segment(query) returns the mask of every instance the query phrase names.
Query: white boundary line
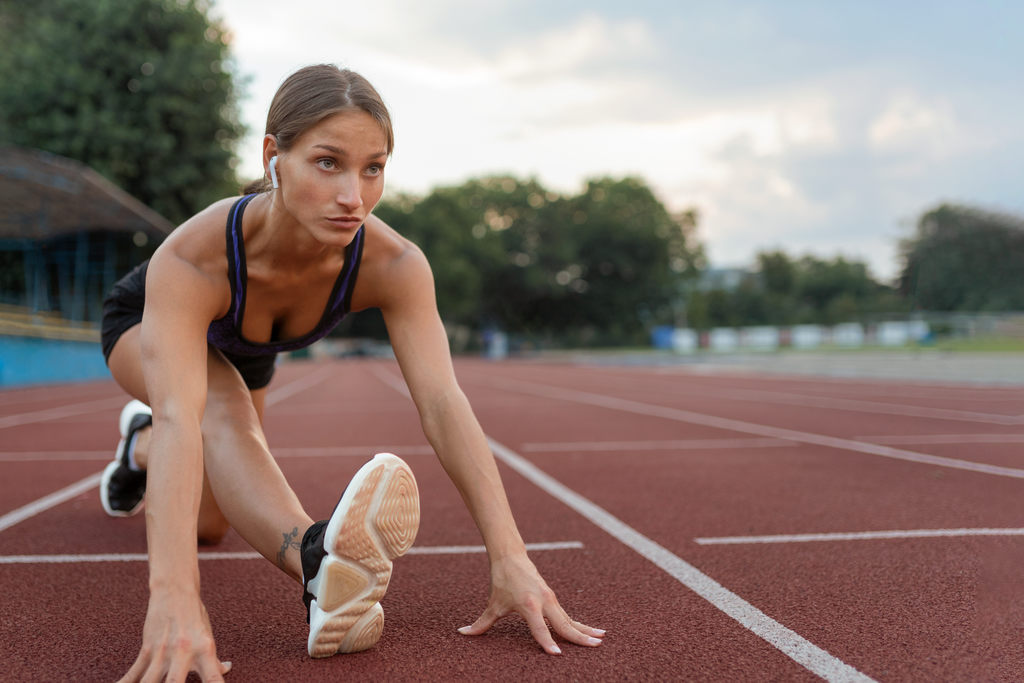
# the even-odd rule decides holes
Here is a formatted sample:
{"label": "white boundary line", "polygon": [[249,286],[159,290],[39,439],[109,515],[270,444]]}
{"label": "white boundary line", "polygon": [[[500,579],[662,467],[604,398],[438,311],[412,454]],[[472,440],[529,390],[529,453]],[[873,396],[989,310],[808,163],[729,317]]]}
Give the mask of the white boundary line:
{"label": "white boundary line", "polygon": [[123,405],[125,399],[118,397],[104,398],[81,402],[40,410],[0,417],[0,429],[53,420],[95,412],[111,407]]}
{"label": "white boundary line", "polygon": [[813,673],[829,681],[872,681],[867,676],[768,616],[688,563],[540,470],[519,455],[489,437],[489,441],[496,457],[553,497],[567,505],[654,564],[752,632]]}
{"label": "white boundary line", "polygon": [[1006,528],[1002,529],[990,528],[964,528],[960,529],[903,530],[883,531],[776,535],[695,538],[696,543],[702,545],[750,544],[845,541],[949,537],[1011,536],[1024,536],[1024,528]]}
{"label": "white boundary line", "polygon": [[727,439],[699,439],[652,441],[601,441],[579,442],[543,442],[522,444],[520,449],[524,452],[549,452],[600,451],[684,450],[768,448],[794,446],[794,441],[764,438],[741,438]]}
{"label": "white boundary line", "polygon": [[[520,450],[529,453],[554,453],[563,452],[692,450],[776,448],[797,445],[793,440],[767,438],[729,438],[621,441],[535,442],[522,444]],[[885,445],[924,444],[1013,444],[1024,443],[1024,434],[931,434],[927,435],[900,435],[854,436],[853,440]],[[405,455],[432,455],[435,451],[428,445],[418,445],[298,447],[284,447],[271,449],[275,458],[364,457],[371,453],[382,451]],[[111,454],[108,450],[96,451],[0,451],[0,462],[107,461]]]}
{"label": "white boundary line", "polygon": [[102,476],[102,472],[98,472],[66,487],[45,496],[33,502],[0,516],[0,531],[3,531],[23,521],[79,495],[97,486]]}
{"label": "white boundary line", "polygon": [[[873,680],[771,618],[688,563],[548,475],[508,448],[488,437],[488,441],[496,457],[554,498],[567,505],[620,542],[635,551],[745,627],[815,674],[829,681],[851,681],[864,682]],[[373,367],[373,372],[387,385],[408,397],[408,389],[387,372]]]}
{"label": "white boundary line", "polygon": [[[62,503],[99,485],[102,475],[101,471],[15,510],[0,516],[0,532]],[[7,419],[34,416],[39,419],[30,419],[16,424],[23,424],[79,414],[100,409],[93,404],[105,404],[116,400],[119,405],[125,401],[122,397],[93,401],[16,416],[11,416]],[[327,378],[330,373],[313,371],[267,394],[268,405],[299,392]],[[4,426],[14,426],[5,424],[0,419],[0,429]],[[89,410],[84,407],[91,405],[95,406]]]}
{"label": "white boundary line", "polygon": [[315,367],[314,369],[290,382],[268,392],[265,401],[265,406],[271,406],[281,401],[324,381],[330,377],[332,373],[326,371],[321,367]]}
{"label": "white boundary line", "polygon": [[[435,452],[428,445],[386,445],[384,446],[346,446],[324,447],[285,447],[271,449],[275,459],[287,458],[358,457],[369,457],[374,453],[382,451],[404,455],[431,455]],[[0,452],[0,462],[36,462],[83,461],[110,461],[112,452],[106,451],[46,451]]]}
{"label": "white boundary line", "polygon": [[[29,564],[69,564],[103,562],[144,562],[148,560],[147,553],[111,553],[109,554],[94,554],[22,555],[0,556],[0,565]],[[410,555],[431,555],[478,554],[487,552],[485,546],[412,546],[405,554]],[[264,559],[258,552],[198,552],[198,560],[247,560]],[[527,543],[526,548],[530,551],[572,550],[584,548],[583,543],[578,541]]]}
{"label": "white boundary line", "polygon": [[855,436],[854,440],[862,440],[875,443],[888,445],[927,444],[939,445],[946,444],[1005,444],[1024,443],[1024,434],[931,434],[927,435],[890,435],[868,436]]}
{"label": "white boundary line", "polygon": [[776,403],[824,409],[832,409],[891,415],[900,415],[933,419],[975,422],[1002,425],[1019,425],[1023,422],[1019,415],[998,414],[906,405],[860,399],[805,395],[785,392],[745,389],[713,389],[702,390],[701,394],[735,400]]}
{"label": "white boundary line", "polygon": [[109,461],[113,451],[105,450],[103,451],[34,451],[12,452],[0,452],[0,462],[42,462],[65,461]]}
{"label": "white boundary line", "polygon": [[509,379],[490,379],[488,383],[512,391],[601,407],[619,411],[657,417],[731,431],[828,447],[918,463],[1007,477],[1024,479],[1024,469],[997,466],[892,448],[882,445],[770,426],[753,423],[592,393]]}

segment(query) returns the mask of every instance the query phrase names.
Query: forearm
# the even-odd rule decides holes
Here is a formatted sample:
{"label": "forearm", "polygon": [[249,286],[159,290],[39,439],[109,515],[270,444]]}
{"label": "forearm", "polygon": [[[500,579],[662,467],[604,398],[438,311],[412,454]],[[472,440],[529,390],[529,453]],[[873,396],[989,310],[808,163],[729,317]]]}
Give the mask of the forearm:
{"label": "forearm", "polygon": [[459,390],[452,395],[435,403],[422,413],[424,431],[442,465],[460,493],[483,538],[492,563],[507,556],[525,553],[525,547],[515,523],[498,469],[486,438],[465,397]]}
{"label": "forearm", "polygon": [[198,596],[199,578],[196,541],[199,504],[202,489],[203,463],[202,439],[198,424],[184,425],[157,418],[154,422],[147,472],[146,519],[151,591],[167,589],[178,591],[195,590]]}

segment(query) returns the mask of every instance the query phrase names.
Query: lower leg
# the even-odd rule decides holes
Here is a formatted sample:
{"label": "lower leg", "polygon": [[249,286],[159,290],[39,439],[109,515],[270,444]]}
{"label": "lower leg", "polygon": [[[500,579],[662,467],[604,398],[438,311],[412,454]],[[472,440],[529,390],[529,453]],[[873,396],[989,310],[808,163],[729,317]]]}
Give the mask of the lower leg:
{"label": "lower leg", "polygon": [[[204,488],[199,517],[199,536],[208,540],[219,540],[229,523],[260,553],[294,578],[301,579],[301,565],[298,549],[302,536],[312,523],[271,456],[260,426],[264,390],[249,391],[239,374],[217,350],[209,348],[207,408],[203,423],[204,453]],[[128,394],[144,403],[149,403],[142,367],[140,325],[126,331],[117,342],[108,360],[112,376]],[[151,430],[142,429],[136,442],[136,463],[145,470]]]}
{"label": "lower leg", "polygon": [[[214,545],[220,542],[230,527],[213,496],[208,477],[204,473],[203,488],[197,523],[197,541],[203,545]],[[133,468],[144,471],[148,468],[148,453],[152,427],[146,427],[136,431],[132,441],[128,447],[129,458]]]}
{"label": "lower leg", "polygon": [[270,452],[263,434],[258,407],[262,407],[262,395],[255,401],[236,370],[211,348],[208,366],[208,397],[202,425],[205,473],[209,485],[210,515],[215,508],[254,549],[295,579],[300,581],[302,574],[299,547],[303,535],[313,521],[305,512]]}

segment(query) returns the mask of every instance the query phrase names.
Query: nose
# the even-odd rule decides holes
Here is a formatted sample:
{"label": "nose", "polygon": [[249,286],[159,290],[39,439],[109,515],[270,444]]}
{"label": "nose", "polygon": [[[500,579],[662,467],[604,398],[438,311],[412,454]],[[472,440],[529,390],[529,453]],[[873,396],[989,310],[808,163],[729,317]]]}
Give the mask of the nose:
{"label": "nose", "polygon": [[353,211],[363,205],[361,194],[361,183],[358,174],[343,173],[339,178],[336,196],[336,202],[342,207],[348,211]]}

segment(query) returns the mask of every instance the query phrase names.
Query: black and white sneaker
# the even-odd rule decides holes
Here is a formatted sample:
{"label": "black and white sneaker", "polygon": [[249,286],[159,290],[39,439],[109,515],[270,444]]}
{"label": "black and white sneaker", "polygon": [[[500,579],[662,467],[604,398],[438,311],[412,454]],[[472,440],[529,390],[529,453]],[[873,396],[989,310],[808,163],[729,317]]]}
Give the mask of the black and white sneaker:
{"label": "black and white sneaker", "polygon": [[113,516],[131,516],[138,512],[143,502],[146,486],[146,472],[131,469],[129,465],[128,448],[137,431],[152,424],[152,413],[150,408],[138,400],[132,400],[122,410],[119,421],[119,429],[122,437],[115,452],[114,459],[104,470],[100,486],[100,499],[106,514]]}
{"label": "black and white sneaker", "polygon": [[379,603],[388,586],[392,570],[392,559],[404,554],[412,545],[418,529],[419,517],[418,489],[412,471],[405,462],[393,454],[381,453],[368,462],[356,473],[329,519],[315,523],[305,533],[301,546],[304,596],[310,628],[307,653],[314,658],[365,650],[377,643],[383,630],[383,611]]}

